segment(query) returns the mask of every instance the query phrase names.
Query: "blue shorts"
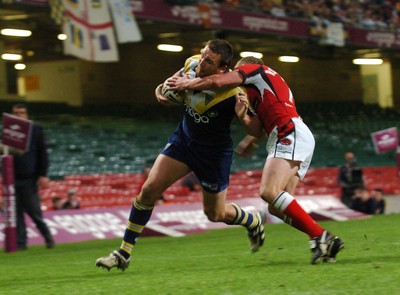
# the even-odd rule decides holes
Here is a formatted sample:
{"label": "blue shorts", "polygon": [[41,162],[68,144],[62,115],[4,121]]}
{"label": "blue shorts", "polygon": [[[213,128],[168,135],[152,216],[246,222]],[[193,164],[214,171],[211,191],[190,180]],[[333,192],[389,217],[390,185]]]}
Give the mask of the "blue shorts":
{"label": "blue shorts", "polygon": [[221,145],[210,146],[204,145],[191,141],[179,128],[168,138],[168,143],[161,151],[161,153],[174,159],[184,163],[195,173],[199,180],[203,189],[211,193],[217,193],[227,188],[229,184],[229,178],[233,152],[232,143]]}

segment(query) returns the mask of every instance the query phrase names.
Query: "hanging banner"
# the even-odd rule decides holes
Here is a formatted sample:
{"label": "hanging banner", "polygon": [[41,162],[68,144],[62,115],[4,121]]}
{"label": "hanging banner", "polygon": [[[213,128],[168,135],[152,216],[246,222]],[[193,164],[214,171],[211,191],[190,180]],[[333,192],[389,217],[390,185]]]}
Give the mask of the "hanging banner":
{"label": "hanging banner", "polygon": [[115,29],[117,35],[118,43],[137,42],[142,41],[142,36],[139,28],[135,18],[133,14],[133,10],[130,4],[127,0],[108,0],[112,16]]}
{"label": "hanging banner", "polygon": [[398,131],[396,127],[391,127],[393,128],[390,128],[375,132],[371,133],[371,136],[376,153],[379,154],[396,149],[398,145]]}
{"label": "hanging banner", "polygon": [[85,0],[63,0],[63,5],[65,10],[66,20],[63,26],[63,31],[67,36],[67,40],[63,41],[65,54],[69,54],[86,60],[100,62],[113,62],[119,60],[118,54],[118,50],[114,35],[112,22],[108,8],[107,0],[99,0],[95,1]]}

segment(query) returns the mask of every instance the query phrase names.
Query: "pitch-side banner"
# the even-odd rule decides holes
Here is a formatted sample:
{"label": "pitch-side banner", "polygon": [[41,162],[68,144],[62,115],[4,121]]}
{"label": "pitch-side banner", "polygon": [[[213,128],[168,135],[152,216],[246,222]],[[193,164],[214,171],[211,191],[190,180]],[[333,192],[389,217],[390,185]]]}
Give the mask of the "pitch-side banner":
{"label": "pitch-side banner", "polygon": [[398,144],[398,131],[396,127],[391,127],[393,128],[390,128],[371,133],[371,136],[376,153],[380,154],[389,151],[394,150],[397,148]]}
{"label": "pitch-side banner", "polygon": [[[110,208],[48,211],[44,211],[44,217],[57,243],[77,242],[81,241],[99,239],[122,238],[130,212],[130,207],[112,207]],[[161,205],[155,207],[151,218],[144,231],[142,236],[159,235],[178,237],[203,232],[207,230],[227,227],[229,226],[221,222],[215,223],[209,221],[203,211],[202,202],[195,202],[190,204]],[[367,218],[369,215],[354,211],[345,206],[337,197],[330,195],[315,195],[311,196],[300,196],[296,198],[304,209],[316,220],[329,220],[344,221],[352,219]],[[262,209],[267,210],[266,203],[260,198],[243,198],[234,201],[244,209],[251,211]],[[43,239],[31,219],[26,217],[29,245],[38,244],[44,244]],[[0,215],[0,243],[4,241],[2,217]],[[268,223],[274,223],[283,222],[268,214]],[[242,237],[245,238],[245,232]]]}
{"label": "pitch-side banner", "polygon": [[2,143],[7,146],[25,151],[27,151],[29,148],[30,139],[32,126],[32,121],[14,116],[3,112],[3,124]]}
{"label": "pitch-side banner", "polygon": [[113,26],[109,12],[107,0],[99,0],[95,1],[85,0],[63,0],[63,5],[65,10],[66,20],[63,26],[63,31],[67,36],[67,40],[63,41],[65,54],[69,54],[86,60],[100,62],[114,62],[119,60],[117,44],[114,37]]}

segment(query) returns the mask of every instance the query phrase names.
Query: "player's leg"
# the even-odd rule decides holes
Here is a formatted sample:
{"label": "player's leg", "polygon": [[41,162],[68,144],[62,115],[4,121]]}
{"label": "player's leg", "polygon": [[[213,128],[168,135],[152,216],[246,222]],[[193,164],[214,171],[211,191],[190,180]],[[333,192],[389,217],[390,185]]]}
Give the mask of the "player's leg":
{"label": "player's leg", "polygon": [[25,210],[24,209],[24,201],[27,197],[25,195],[24,191],[25,191],[24,187],[20,184],[16,183],[15,189],[16,203],[17,226],[17,249],[20,250],[26,250],[27,248],[27,233],[25,220],[24,215]]}
{"label": "player's leg", "polygon": [[263,171],[260,190],[261,196],[269,205],[269,209],[270,213],[283,219],[287,223],[299,230],[309,235],[311,239],[316,237],[322,234],[323,230],[304,210],[290,193],[285,190],[288,184],[296,182],[298,167],[298,163],[279,158],[268,158],[265,164]]}
{"label": "player's leg", "polygon": [[260,188],[261,195],[269,204],[269,211],[280,218],[293,227],[309,235],[311,249],[313,253],[311,263],[315,263],[322,260],[333,262],[336,261],[336,255],[343,247],[343,243],[341,240],[325,230],[309,215],[304,210],[293,197],[293,193],[299,180],[305,176],[312,156],[312,148],[310,153],[299,141],[295,142],[301,147],[293,155],[303,161],[294,161],[281,158],[268,157],[263,172],[261,190]]}
{"label": "player's leg", "polygon": [[292,195],[288,192],[284,190],[286,181],[296,176],[298,169],[295,162],[277,158],[268,158],[265,165],[262,176],[261,195],[263,199],[269,203],[269,209],[270,213],[282,218],[286,223],[299,230],[307,234],[310,238],[310,247],[312,251],[312,256],[311,263],[314,264],[332,255],[332,263],[335,258],[337,253],[343,246],[342,241],[325,230],[308,214],[304,210]]}
{"label": "player's leg", "polygon": [[128,259],[137,240],[151,216],[155,204],[161,197],[164,191],[177,180],[187,174],[190,170],[185,164],[170,157],[160,154],[151,169],[147,179],[143,185],[140,193],[135,200],[131,210],[125,234],[119,251],[124,257]]}
{"label": "player's leg", "polygon": [[33,181],[30,187],[31,188],[29,198],[25,198],[25,210],[35,224],[37,228],[45,240],[46,246],[48,249],[54,248],[54,241],[51,234],[50,230],[43,218],[43,214],[41,208],[41,201],[37,191],[37,184]]}
{"label": "player's leg", "polygon": [[215,222],[223,222],[230,225],[241,225],[247,228],[250,244],[251,252],[257,252],[264,242],[265,237],[264,228],[266,217],[265,212],[250,212],[245,210],[237,204],[233,203],[226,203],[226,199],[227,189],[217,193],[211,193],[203,189],[203,205],[204,211],[209,220]]}
{"label": "player's leg", "polygon": [[96,266],[103,267],[109,269],[116,267],[123,270],[128,267],[132,250],[150,218],[156,201],[160,199],[162,192],[177,180],[188,173],[190,170],[187,165],[168,156],[160,154],[157,158],[150,172],[148,177],[143,186],[140,193],[134,201],[121,245],[118,251],[114,251],[108,256],[97,259]]}

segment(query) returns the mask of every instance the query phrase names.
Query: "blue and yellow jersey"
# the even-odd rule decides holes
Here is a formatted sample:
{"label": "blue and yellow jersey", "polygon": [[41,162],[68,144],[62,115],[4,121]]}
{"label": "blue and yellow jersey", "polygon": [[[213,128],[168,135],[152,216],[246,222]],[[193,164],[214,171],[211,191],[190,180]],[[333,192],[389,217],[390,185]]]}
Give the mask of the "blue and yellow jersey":
{"label": "blue and yellow jersey", "polygon": [[[230,125],[232,120],[235,115],[235,94],[245,91],[243,87],[235,87],[233,88],[218,90],[188,91],[184,106],[184,116],[182,126],[184,133],[193,141],[205,145],[223,145],[232,144],[230,133]],[[196,77],[195,70],[198,64],[201,55],[195,55],[186,60],[184,68],[182,68],[181,75],[189,75],[189,77]]]}

